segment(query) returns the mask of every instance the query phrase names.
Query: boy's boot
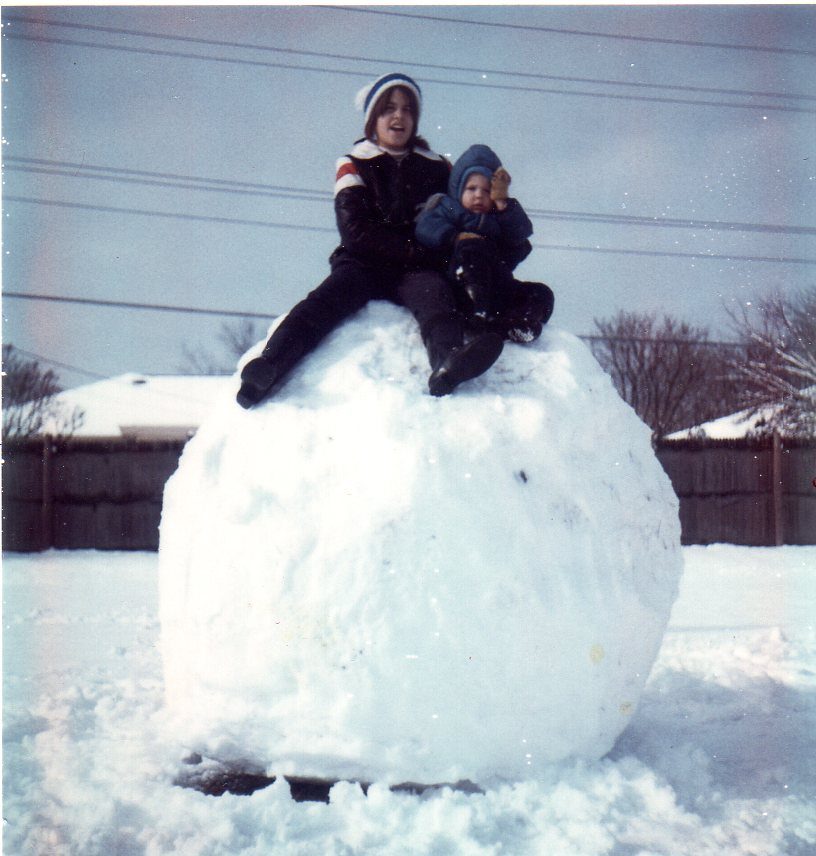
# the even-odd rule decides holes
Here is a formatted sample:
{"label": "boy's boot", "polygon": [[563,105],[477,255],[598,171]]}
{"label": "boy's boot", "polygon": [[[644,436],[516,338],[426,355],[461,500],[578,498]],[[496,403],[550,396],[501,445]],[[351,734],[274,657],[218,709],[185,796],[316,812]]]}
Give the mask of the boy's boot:
{"label": "boy's boot", "polygon": [[554,303],[554,297],[551,289],[542,283],[524,282],[519,284],[524,288],[525,300],[507,313],[504,319],[504,336],[511,341],[518,343],[527,343],[536,339],[541,335],[543,327],[547,322],[552,314]]}
{"label": "boy's boot", "polygon": [[483,333],[464,343],[461,317],[451,315],[436,320],[424,337],[432,369],[428,384],[431,395],[439,397],[449,394],[461,383],[481,375],[498,359],[503,347],[502,338],[494,333]]}
{"label": "boy's boot", "polygon": [[492,315],[492,291],[493,287],[492,264],[489,255],[488,243],[482,238],[459,239],[456,245],[457,275],[468,298],[471,314],[482,322]]}
{"label": "boy's boot", "polygon": [[241,373],[241,385],[236,397],[238,404],[245,408],[249,408],[266,398],[286,377],[307,352],[307,338],[295,324],[287,324],[287,318],[273,334],[260,356],[249,361],[244,367]]}
{"label": "boy's boot", "polygon": [[492,307],[490,297],[490,288],[482,281],[477,277],[470,276],[465,270],[462,279],[465,293],[469,299],[470,305],[470,310],[473,317],[482,321],[486,320],[492,315]]}
{"label": "boy's boot", "polygon": [[525,344],[533,341],[539,337],[543,329],[543,325],[538,321],[527,319],[522,319],[515,323],[505,324],[506,332],[506,338],[514,343]]}

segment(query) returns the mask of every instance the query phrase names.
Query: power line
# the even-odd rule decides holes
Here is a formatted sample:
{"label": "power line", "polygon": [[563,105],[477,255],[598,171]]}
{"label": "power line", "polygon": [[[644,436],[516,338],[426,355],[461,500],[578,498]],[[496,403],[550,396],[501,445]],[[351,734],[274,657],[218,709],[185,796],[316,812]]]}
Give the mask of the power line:
{"label": "power line", "polygon": [[[66,177],[93,178],[191,190],[217,191],[309,201],[331,201],[333,192],[312,189],[158,172],[16,156],[5,156],[5,170],[17,170],[50,174]],[[620,225],[758,232],[777,234],[816,235],[816,227],[810,226],[723,221],[716,219],[686,219],[639,215],[529,208],[525,211],[534,218]],[[93,175],[97,171],[107,175]]]}
{"label": "power line", "polygon": [[[17,353],[58,367],[76,374],[84,375],[98,380],[109,381],[113,379],[110,375],[95,372],[52,359],[16,346],[12,346]],[[206,400],[197,396],[164,390],[151,387],[151,394],[167,399],[200,403]],[[223,377],[228,378],[230,374],[218,375],[202,375],[196,373],[190,377]],[[148,377],[156,377],[155,375],[143,373],[135,373],[138,377],[144,375]],[[64,393],[68,390],[60,390]]]}
{"label": "power line", "polygon": [[[226,316],[252,317],[270,320],[279,316],[268,314],[177,306],[169,306],[158,304],[140,303],[60,296],[23,293],[5,291],[2,296],[36,300],[84,304],[105,307],[169,311],[198,314],[210,314]],[[702,340],[670,339],[644,336],[610,336],[598,334],[584,334],[577,337],[585,341],[624,342],[656,342],[666,344],[693,344],[711,346],[740,348],[745,346],[741,343],[737,342]],[[82,372],[82,370],[42,357],[38,358],[69,369]],[[33,357],[39,356],[22,350],[15,346],[15,350]],[[102,374],[97,377],[107,377]]]}
{"label": "power line", "polygon": [[[782,105],[741,103],[733,102],[613,93],[603,93],[587,91],[481,82],[471,82],[430,78],[423,78],[423,83],[450,86],[541,94],[549,94],[612,100],[628,100],[642,102],[759,110],[766,111],[805,113],[816,113],[816,109]],[[310,67],[230,57],[207,55],[147,48],[141,48],[43,36],[8,33],[5,38],[20,40],[117,51],[138,54],[179,58],[262,67],[370,78],[370,73],[350,70],[319,67]]]}
{"label": "power line", "polygon": [[[693,339],[670,339],[652,336],[612,336],[597,334],[576,334],[577,338],[589,342],[618,342],[629,343],[633,342],[678,345],[691,345],[722,348],[744,349],[746,345],[740,342]],[[15,346],[13,347],[16,352],[30,358],[39,360],[73,372],[105,380],[110,379],[107,375],[76,367]]]}
{"label": "power line", "polygon": [[688,40],[620,34],[533,25],[526,25],[439,16],[424,14],[399,12],[369,9],[357,7],[325,5],[321,7],[339,11],[398,17],[515,30],[539,32],[596,38],[623,40],[636,42],[672,45],[788,54],[793,55],[816,56],[816,51],[803,49]]}
{"label": "power line", "polygon": [[314,68],[266,61],[198,54],[149,48],[141,48],[84,41],[43,36],[33,36],[16,33],[5,33],[4,37],[9,39],[112,50],[121,52],[201,60],[214,62],[229,63],[252,66],[303,71],[312,71],[368,78],[370,73],[338,69]]}
{"label": "power line", "polygon": [[652,257],[685,258],[699,260],[741,261],[752,262],[798,264],[816,264],[816,258],[775,256],[753,256],[729,254],[699,253],[672,251],[643,250],[594,246],[586,246],[532,243],[534,248],[558,251],[571,251],[610,254],[619,254]]}
{"label": "power line", "polygon": [[768,224],[728,221],[672,218],[637,215],[599,214],[588,212],[576,212],[529,208],[525,208],[529,216],[545,219],[609,224],[613,225],[652,226],[672,228],[689,228],[705,230],[713,229],[718,230],[759,232],[777,234],[800,234],[807,235],[816,234],[816,226],[795,226],[779,224]]}
{"label": "power line", "polygon": [[9,15],[5,20],[15,22],[66,28],[160,40],[279,53],[293,55],[335,59],[393,66],[407,66],[447,71],[549,80],[564,82],[619,86],[750,97],[762,97],[816,100],[816,96],[798,93],[770,92],[686,85],[649,83],[640,81],[630,81],[557,75],[526,71],[511,71],[493,68],[425,63],[391,57],[381,58],[284,48],[262,44],[166,34],[149,31],[75,23],[59,20],[47,20],[26,16]]}
{"label": "power line", "polygon": [[312,201],[323,202],[330,201],[331,195],[324,196],[305,191],[299,193],[281,190],[255,190],[243,188],[231,188],[220,185],[212,186],[205,184],[186,183],[159,179],[151,179],[128,176],[103,175],[77,169],[67,170],[57,167],[43,167],[23,165],[7,165],[6,170],[73,178],[81,178],[119,183],[135,184],[185,190],[193,190],[226,193],[250,196],[261,196],[303,201]]}
{"label": "power line", "polygon": [[[585,342],[624,343],[636,343],[685,346],[692,345],[701,347],[726,348],[734,350],[744,350],[746,346],[742,343],[727,341],[680,339],[670,339],[642,336],[607,336],[596,334],[577,334],[577,338]],[[20,355],[52,365],[75,374],[83,375],[98,380],[111,380],[110,376],[105,374],[85,369],[26,350],[15,345],[12,349]],[[181,400],[199,400],[195,398],[162,391],[165,396]]]}
{"label": "power line", "polygon": [[49,207],[57,207],[100,212],[105,213],[116,213],[152,217],[249,226],[286,229],[300,231],[320,232],[336,234],[336,228],[257,220],[192,214],[180,212],[170,212],[144,209],[88,204],[58,200],[41,199],[12,195],[4,195],[4,200],[43,205]]}
{"label": "power line", "polygon": [[722,348],[745,349],[746,345],[740,342],[671,338],[667,338],[652,336],[612,336],[597,334],[579,334],[578,338],[584,341],[594,342],[598,341],[606,343],[610,342],[663,344],[684,346],[691,345]]}
{"label": "power line", "polygon": [[278,316],[269,313],[247,312],[223,309],[214,309],[173,305],[109,300],[89,298],[36,294],[13,291],[2,291],[2,297],[7,298],[78,304],[102,307],[160,311],[193,314],[199,314],[270,320]]}
{"label": "power line", "polygon": [[43,356],[26,350],[15,345],[13,346],[14,351],[24,356],[50,364],[75,373],[98,379],[107,380],[108,376],[103,374],[84,369]]}
{"label": "power line", "polygon": [[[335,233],[335,229],[327,227],[309,226],[286,223],[210,216],[95,205],[55,200],[49,200],[9,195],[4,197],[8,201],[14,201],[56,207],[94,211],[106,213],[119,213],[152,217],[169,218],[220,223],[290,229],[298,231],[306,231]],[[811,258],[780,256],[751,256],[731,254],[698,253],[667,251],[654,251],[607,247],[551,244],[532,244],[534,248],[560,251],[583,252],[678,258],[796,264],[816,264],[816,258]]]}
{"label": "power line", "polygon": [[8,155],[4,155],[3,162],[15,162],[59,167],[66,169],[96,171],[181,181],[186,182],[228,186],[232,187],[296,193],[305,193],[332,198],[332,191],[317,190],[287,186],[230,179],[221,179],[209,177],[193,176],[184,174],[150,171],[90,164],[83,162],[64,161]]}

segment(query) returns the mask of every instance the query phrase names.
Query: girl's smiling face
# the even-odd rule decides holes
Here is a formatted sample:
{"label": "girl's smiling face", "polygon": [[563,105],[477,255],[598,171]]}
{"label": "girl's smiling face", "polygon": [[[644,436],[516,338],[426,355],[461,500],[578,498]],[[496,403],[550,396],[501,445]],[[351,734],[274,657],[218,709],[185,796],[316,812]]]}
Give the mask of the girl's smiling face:
{"label": "girl's smiling face", "polygon": [[460,201],[463,207],[470,212],[475,213],[486,213],[492,209],[492,201],[490,197],[490,180],[485,176],[479,173],[473,173],[467,177]]}
{"label": "girl's smiling face", "polygon": [[377,118],[375,127],[376,141],[379,145],[391,149],[405,149],[414,134],[415,120],[410,100],[400,88],[395,87],[386,94],[388,99],[383,112]]}

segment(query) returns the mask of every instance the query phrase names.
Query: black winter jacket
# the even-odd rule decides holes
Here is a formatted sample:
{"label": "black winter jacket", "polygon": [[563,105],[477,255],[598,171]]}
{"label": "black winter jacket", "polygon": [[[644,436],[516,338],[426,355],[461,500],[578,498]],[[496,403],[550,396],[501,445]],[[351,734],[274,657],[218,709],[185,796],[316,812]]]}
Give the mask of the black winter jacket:
{"label": "black winter jacket", "polygon": [[428,197],[446,190],[449,174],[449,163],[440,156],[428,150],[416,147],[399,161],[368,139],[355,144],[350,153],[338,160],[335,187],[335,212],[341,243],[330,257],[333,265],[348,254],[361,262],[377,266],[405,270],[428,268],[442,270],[446,263],[444,256],[423,246],[414,239],[415,219]]}

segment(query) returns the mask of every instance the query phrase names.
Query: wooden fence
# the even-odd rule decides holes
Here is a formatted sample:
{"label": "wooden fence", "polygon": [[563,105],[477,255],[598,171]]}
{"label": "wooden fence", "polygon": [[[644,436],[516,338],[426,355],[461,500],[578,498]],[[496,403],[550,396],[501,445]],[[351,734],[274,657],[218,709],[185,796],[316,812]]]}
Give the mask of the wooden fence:
{"label": "wooden fence", "polygon": [[720,542],[759,546],[790,544],[816,544],[816,442],[781,439],[774,436],[755,440],[705,441],[664,441],[658,445],[656,452],[680,500],[680,518],[683,544],[706,544]]}
{"label": "wooden fence", "polygon": [[[4,449],[2,513],[3,550],[16,551],[89,548],[131,550],[156,550],[164,484],[176,468],[184,441],[73,439],[55,441],[50,439],[8,443]],[[689,441],[660,443],[656,452],[680,500],[680,515],[683,544],[731,543],[751,545],[816,544],[816,443],[772,440],[759,441]]]}
{"label": "wooden fence", "polygon": [[34,551],[50,548],[67,549],[87,548],[133,550],[156,550],[164,484],[177,467],[184,441],[148,441],[121,439],[39,439],[6,444],[4,449],[2,522],[3,550]]}

